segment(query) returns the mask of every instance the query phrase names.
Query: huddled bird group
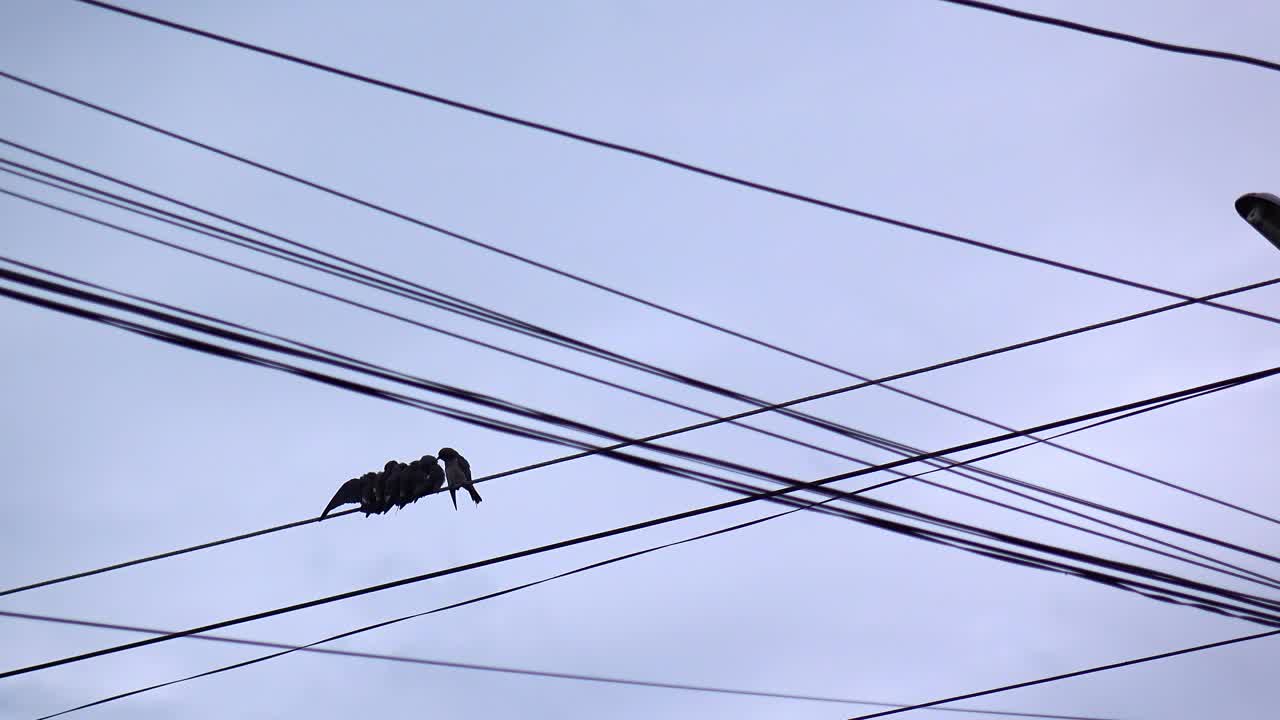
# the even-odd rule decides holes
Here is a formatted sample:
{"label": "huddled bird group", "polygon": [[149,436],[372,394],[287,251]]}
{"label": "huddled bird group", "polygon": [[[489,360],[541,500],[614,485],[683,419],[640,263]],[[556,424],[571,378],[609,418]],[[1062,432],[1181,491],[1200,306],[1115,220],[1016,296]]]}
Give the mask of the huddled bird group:
{"label": "huddled bird group", "polygon": [[[436,456],[426,455],[407,464],[394,460],[388,461],[381,471],[368,473],[347,481],[342,485],[321,514],[322,519],[337,506],[357,502],[365,515],[385,513],[394,506],[400,508],[440,489],[447,483],[453,505],[457,509],[456,493],[459,488],[465,489],[477,505],[483,500],[474,487],[469,462],[455,450],[447,447],[439,450]],[[443,470],[437,462],[437,456],[444,465]]]}

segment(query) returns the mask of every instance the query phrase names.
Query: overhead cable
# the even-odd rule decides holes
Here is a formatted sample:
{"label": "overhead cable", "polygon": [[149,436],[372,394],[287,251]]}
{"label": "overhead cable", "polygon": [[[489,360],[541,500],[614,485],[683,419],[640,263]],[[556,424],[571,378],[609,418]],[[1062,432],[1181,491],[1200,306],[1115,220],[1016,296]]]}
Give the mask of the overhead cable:
{"label": "overhead cable", "polygon": [[[1254,382],[1280,374],[1280,365],[1165,394],[1031,427],[1018,431],[972,441],[911,458],[905,458],[706,506],[500,555],[439,570],[192,628],[169,635],[154,637],[0,672],[0,679],[16,676],[162,642],[187,635],[215,631],[230,626],[305,609],[526,557],[636,531],[817,487],[921,461],[927,458],[956,454],[1036,433],[1040,433],[1117,414],[1225,385],[1233,386]],[[618,448],[609,447],[554,459],[491,475],[487,479],[511,475]],[[861,488],[857,493],[863,493],[897,483],[901,479],[892,479]],[[672,435],[676,430],[645,437],[634,442],[648,442]],[[830,502],[834,497],[819,502]]]}
{"label": "overhead cable", "polygon": [[[866,219],[1046,265],[1126,286],[1185,300],[1194,300],[1191,296],[1132,280],[931,228],[742,178],[622,144],[597,138],[414,89],[401,85],[218,34],[98,0],[75,0],[78,2],[233,46],[399,93],[573,140],[643,158],[719,180]],[[1205,302],[1216,308],[1270,322],[1280,324],[1280,318],[1214,302]]]}
{"label": "overhead cable", "polygon": [[1273,71],[1280,71],[1280,63],[1242,54],[1165,42],[1142,36],[1115,31],[1046,15],[1029,12],[985,2],[978,2],[974,0],[939,0],[942,2],[994,13],[1069,30],[1142,46],[1163,51],[1239,63]]}
{"label": "overhead cable", "polygon": [[[656,375],[687,384],[728,397],[760,406],[767,404],[765,401],[703,381],[696,380],[683,375],[642,363],[611,352],[547,330],[517,319],[502,317],[493,311],[470,304],[489,316],[485,321],[492,322],[497,318],[496,322],[509,328],[518,327],[518,331],[545,339],[552,336],[554,342],[576,349],[586,349],[590,354],[648,372]],[[261,276],[385,315],[428,329],[441,330],[398,315],[384,311],[329,293],[213,256],[108,222],[24,195],[1,189],[0,193],[6,194],[135,236],[243,270]],[[783,410],[782,412],[802,421],[897,454],[904,457],[922,452],[919,448],[889,440],[864,431],[857,430],[793,410]],[[73,189],[64,188],[53,182],[32,177],[8,168],[0,167],[0,171],[8,172],[19,176],[130,210],[205,235],[237,244],[241,244],[235,238],[248,242],[251,249],[274,254],[272,250],[262,247],[260,242],[251,238],[201,223],[206,229],[191,227],[172,219],[154,216],[146,212],[95,197]],[[1168,487],[1265,519],[1272,520],[1269,516],[1248,509],[1236,504],[1218,499],[1201,492],[1099,459],[1099,461]],[[736,421],[733,423],[749,430],[832,455],[857,462],[868,462],[846,454]],[[1017,480],[1005,475],[974,466],[962,471],[952,471],[974,480],[973,473],[977,473],[999,480],[1046,492],[1048,491],[1035,484]],[[644,392],[628,390],[635,393],[709,417],[715,415],[690,406],[660,398]],[[100,174],[88,169],[11,142],[0,140],[33,153],[96,175]],[[65,178],[57,178],[61,182],[70,183],[87,190],[106,195],[118,200],[130,200]],[[316,250],[305,245],[257,228],[245,225],[245,227],[294,245],[311,250]],[[46,172],[8,160],[0,159],[0,163],[12,165],[50,177],[57,177]],[[389,289],[381,286],[382,280],[349,278],[361,283],[382,289]],[[283,258],[293,262],[298,262],[304,258],[286,250],[291,257]],[[385,273],[380,274],[407,284],[413,283]],[[391,288],[394,293],[412,299],[422,299],[403,294],[403,291]],[[145,206],[154,211],[164,212],[174,217],[181,217],[152,206]],[[1116,513],[1124,515],[1131,519],[1138,518],[1141,522],[1141,517],[1130,513]],[[521,357],[528,357],[500,348],[492,348]],[[941,461],[930,461],[936,466],[947,467],[946,463]],[[325,272],[332,273],[336,270],[331,266],[327,268],[319,268]],[[1106,509],[1104,505],[1090,502],[1091,507]],[[475,342],[463,336],[446,332],[446,334]],[[572,374],[582,377],[591,377],[571,370]],[[1190,536],[1202,538],[1202,534],[1184,533]],[[212,231],[229,234],[232,238],[224,237]],[[450,298],[450,302],[466,302],[456,298]],[[1072,498],[1070,495],[1057,494],[1061,498]],[[1228,563],[1221,563],[1228,567],[1239,568]],[[1159,527],[1168,528],[1168,524],[1159,524]],[[621,387],[613,383],[604,383],[616,387]],[[1275,281],[1267,281],[1261,285],[1269,284]],[[428,288],[416,287],[431,292]],[[1126,529],[1127,534],[1135,532]],[[997,423],[996,427],[1005,427]],[[330,257],[338,257],[326,253]],[[1002,487],[1007,492],[1013,492]],[[195,208],[201,212],[208,212]]]}

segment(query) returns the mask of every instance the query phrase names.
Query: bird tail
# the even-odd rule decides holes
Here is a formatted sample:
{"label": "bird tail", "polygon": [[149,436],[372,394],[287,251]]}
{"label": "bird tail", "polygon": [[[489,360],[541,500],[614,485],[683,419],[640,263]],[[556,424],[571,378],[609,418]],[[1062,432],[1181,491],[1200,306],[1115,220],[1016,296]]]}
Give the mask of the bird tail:
{"label": "bird tail", "polygon": [[351,503],[361,503],[361,488],[359,479],[355,478],[347,481],[340,487],[323,511],[320,516],[321,519],[328,515],[333,509],[341,505]]}
{"label": "bird tail", "polygon": [[469,493],[472,500],[477,505],[483,501],[479,493],[475,490],[473,486],[467,484],[466,488]]}
{"label": "bird tail", "polygon": [[450,486],[449,491],[455,510],[457,510],[456,492],[456,488]]}

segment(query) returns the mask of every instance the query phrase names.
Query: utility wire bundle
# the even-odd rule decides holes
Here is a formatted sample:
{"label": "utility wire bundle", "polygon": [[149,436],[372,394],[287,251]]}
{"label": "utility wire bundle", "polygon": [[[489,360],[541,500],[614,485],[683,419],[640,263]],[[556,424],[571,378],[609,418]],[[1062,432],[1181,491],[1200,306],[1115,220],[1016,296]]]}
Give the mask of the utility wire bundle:
{"label": "utility wire bundle", "polygon": [[[0,268],[0,296],[105,324],[177,346],[284,372],[506,434],[577,449],[577,453],[475,479],[474,484],[596,454],[740,495],[737,499],[459,566],[1,673],[2,679],[619,535],[764,499],[789,508],[773,515],[624,555],[454,604],[353,630],[306,645],[78,706],[72,711],[260,661],[339,638],[514,592],[615,562],[808,510],[1031,568],[1059,572],[1149,597],[1280,628],[1280,601],[1036,541],[866,497],[861,494],[910,478],[946,470],[982,486],[1108,528],[1107,532],[1085,527],[968,491],[922,479],[932,486],[1273,590],[1280,580],[1218,557],[1138,531],[1119,522],[1138,523],[1219,549],[1279,563],[1279,557],[972,465],[1039,442],[1279,525],[1280,520],[1053,442],[1054,438],[1280,374],[1280,367],[1255,372],[1019,431],[885,383],[1198,303],[1275,323],[1279,318],[1217,302],[1220,298],[1280,282],[1278,278],[1198,298],[767,186],[647,152],[475,107],[91,0],[80,1],[427,100],[618,151],[803,202],[1180,299],[1175,304],[874,380],[252,161],[0,71],[2,76],[513,259],[860,380],[861,383],[778,404],[601,348],[596,345],[406,280],[8,140],[0,143],[237,227],[233,230],[50,172],[0,157],[1,172],[611,363],[753,406],[726,417],[489,343],[485,343],[3,188],[1,193],[430,330],[698,414],[711,419],[679,429],[632,438],[574,419],[400,372],[331,350],[123,292],[7,258],[0,260],[44,277]],[[1005,434],[932,453],[802,412],[791,407],[815,399],[876,385],[1005,430]],[[863,465],[864,468],[809,482],[655,441],[724,422]],[[382,513],[440,491],[447,482],[452,497],[459,487],[480,503],[468,466],[453,449],[410,462],[389,461],[383,469],[345,482],[320,516],[328,516],[338,505],[357,502],[366,514]],[[902,459],[877,464],[816,444],[740,422],[768,411],[897,455]],[[1278,630],[862,716],[866,719],[1272,635]],[[312,519],[0,592],[1,596],[306,524]],[[976,2],[954,3],[1138,43],[1143,40]],[[881,470],[898,476],[851,492],[830,484]],[[1012,447],[963,460],[950,455],[1018,438],[1028,441]],[[424,392],[475,407],[471,410],[410,394]],[[910,462],[932,465],[932,470],[909,475],[900,468]],[[352,375],[409,389],[397,392],[352,379]],[[1140,43],[1181,52],[1209,54],[1182,46]],[[782,485],[773,490],[723,474]],[[666,460],[621,451],[631,446]],[[820,499],[803,500],[792,494],[805,490]],[[1241,55],[1224,59],[1267,65]],[[1048,438],[1038,433],[1072,427]],[[581,436],[607,440],[601,446]]]}

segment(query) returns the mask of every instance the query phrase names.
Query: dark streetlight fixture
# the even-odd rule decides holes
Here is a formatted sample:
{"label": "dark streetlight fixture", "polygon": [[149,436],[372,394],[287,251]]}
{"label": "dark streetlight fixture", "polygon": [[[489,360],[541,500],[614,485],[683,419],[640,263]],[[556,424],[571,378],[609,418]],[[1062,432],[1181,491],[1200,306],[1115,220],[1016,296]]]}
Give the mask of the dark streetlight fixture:
{"label": "dark streetlight fixture", "polygon": [[1235,208],[1239,215],[1251,225],[1278,249],[1280,249],[1280,197],[1269,193],[1249,193],[1242,196],[1235,201]]}

